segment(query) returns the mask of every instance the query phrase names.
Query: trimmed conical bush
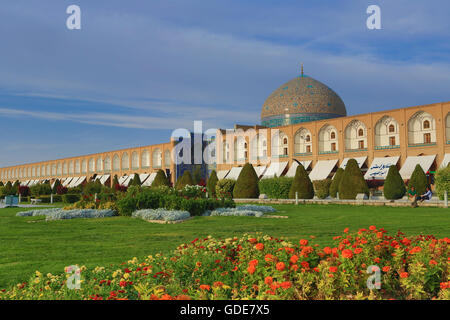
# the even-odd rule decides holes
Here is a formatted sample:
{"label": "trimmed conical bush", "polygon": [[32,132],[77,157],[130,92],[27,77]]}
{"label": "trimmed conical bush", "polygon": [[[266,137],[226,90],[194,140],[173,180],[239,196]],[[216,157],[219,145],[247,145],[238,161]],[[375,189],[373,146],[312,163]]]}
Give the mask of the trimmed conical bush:
{"label": "trimmed conical bush", "polygon": [[119,182],[117,174],[116,176],[115,174],[112,182],[112,186],[113,190],[117,190],[118,186],[119,186]]}
{"label": "trimmed conical bush", "polygon": [[181,178],[176,181],[175,189],[180,190],[184,188],[185,186],[190,185],[194,185],[193,181],[192,176],[189,170],[185,170]]}
{"label": "trimmed conical bush", "polygon": [[289,199],[296,199],[296,192],[298,192],[298,199],[312,199],[314,196],[314,190],[313,185],[305,169],[302,164],[299,164],[296,170],[296,173],[289,192]]}
{"label": "trimmed conical bush", "polygon": [[62,185],[59,179],[56,179],[53,186],[52,191],[53,194],[57,194],[58,188],[58,187]]}
{"label": "trimmed conical bush", "polygon": [[161,169],[159,169],[155,178],[151,186],[153,187],[166,186],[170,186],[170,184],[166,176],[165,172]]}
{"label": "trimmed conical bush", "polygon": [[368,186],[360,169],[355,159],[350,159],[347,163],[345,170],[339,185],[339,199],[356,199],[356,194],[363,193],[369,196],[369,190]]}
{"label": "trimmed conical bush", "polygon": [[139,174],[135,173],[133,178],[130,184],[130,185],[137,186],[141,186],[142,182],[141,182]]}
{"label": "trimmed conical bush", "polygon": [[398,166],[392,165],[390,167],[385,181],[383,190],[385,198],[390,200],[401,199],[405,195],[406,191],[405,185],[397,167]]}
{"label": "trimmed conical bush", "polygon": [[235,185],[233,192],[233,198],[258,198],[259,196],[258,177],[253,167],[250,163],[246,163],[240,173]]}
{"label": "trimmed conical bush", "polygon": [[214,169],[211,173],[209,178],[207,184],[208,195],[211,197],[215,197],[216,195],[216,187],[218,180],[218,178],[215,170]]}
{"label": "trimmed conical bush", "polygon": [[428,180],[425,173],[422,168],[419,164],[417,164],[414,170],[408,183],[408,187],[409,191],[414,185],[417,195],[421,195],[425,193],[426,192],[426,188],[428,185]]}
{"label": "trimmed conical bush", "polygon": [[339,189],[339,185],[341,181],[344,171],[344,169],[339,167],[334,176],[331,184],[329,193],[332,198],[337,198],[337,194]]}

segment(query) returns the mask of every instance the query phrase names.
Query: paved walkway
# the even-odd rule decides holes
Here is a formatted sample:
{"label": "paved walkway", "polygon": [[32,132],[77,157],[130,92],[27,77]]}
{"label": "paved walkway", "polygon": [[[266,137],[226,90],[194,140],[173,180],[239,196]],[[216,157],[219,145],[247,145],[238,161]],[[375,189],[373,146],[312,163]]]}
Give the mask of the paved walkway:
{"label": "paved walkway", "polygon": [[[42,208],[55,207],[52,205],[37,205],[25,204],[21,204],[16,207],[21,208]],[[0,203],[0,209],[5,208],[6,208],[6,205],[2,203]]]}

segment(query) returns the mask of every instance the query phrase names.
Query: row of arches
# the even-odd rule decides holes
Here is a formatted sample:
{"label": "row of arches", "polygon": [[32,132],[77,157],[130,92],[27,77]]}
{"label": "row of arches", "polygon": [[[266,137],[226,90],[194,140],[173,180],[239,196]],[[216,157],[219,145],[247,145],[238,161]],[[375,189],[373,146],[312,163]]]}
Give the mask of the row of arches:
{"label": "row of arches", "polygon": [[168,168],[171,164],[171,155],[170,150],[164,150],[164,157],[161,149],[157,148],[151,154],[147,149],[140,154],[136,151],[131,153],[125,152],[120,156],[116,154],[104,157],[92,157],[88,159],[61,162],[52,164],[40,165],[22,168],[11,169],[2,171],[1,176],[1,180],[10,179],[33,178],[55,176],[61,176],[75,174],[81,174],[127,170],[132,170],[149,168],[153,163],[153,169],[161,168],[164,160],[164,166]]}
{"label": "row of arches", "polygon": [[[436,124],[434,119],[431,114],[423,111],[419,111],[410,118],[407,124],[409,146],[424,145],[436,143]],[[390,149],[399,147],[400,139],[400,127],[398,122],[393,117],[385,115],[375,124],[374,131],[374,141],[375,149]],[[344,131],[344,147],[345,151],[367,151],[368,141],[367,126],[361,121],[356,119],[351,121],[346,127]],[[318,131],[318,150],[319,154],[328,153],[337,153],[339,150],[338,130],[330,124],[326,124]],[[313,136],[309,129],[301,128],[294,134],[294,155],[307,155],[312,153],[313,143]],[[285,157],[289,155],[289,138],[282,130],[277,130],[272,137],[271,144],[271,155],[277,157]],[[253,137],[250,143],[250,160],[267,159],[267,139],[264,134],[260,133]],[[249,148],[244,137],[238,136],[234,145],[234,161],[248,160],[248,152]],[[230,161],[230,146],[228,142],[224,142],[222,153],[224,162]],[[450,113],[446,118],[446,133],[447,141],[450,142]]]}

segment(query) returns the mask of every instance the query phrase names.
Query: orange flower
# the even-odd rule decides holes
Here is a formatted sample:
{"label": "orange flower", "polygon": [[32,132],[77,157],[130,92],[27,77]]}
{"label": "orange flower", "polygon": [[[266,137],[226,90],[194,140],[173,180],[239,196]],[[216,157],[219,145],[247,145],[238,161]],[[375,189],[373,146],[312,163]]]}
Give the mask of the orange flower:
{"label": "orange flower", "polygon": [[308,244],[308,240],[304,239],[302,239],[299,241],[300,245],[305,246]]}
{"label": "orange flower", "polygon": [[354,251],[355,254],[358,254],[362,252],[364,250],[361,248],[356,248]]}
{"label": "orange flower", "polygon": [[345,249],[342,251],[342,255],[344,258],[348,258],[349,259],[353,257],[353,252],[349,249]]}
{"label": "orange flower", "polygon": [[210,286],[208,285],[200,285],[200,287],[198,287],[202,290],[206,290],[209,291],[210,290]]}
{"label": "orange flower", "polygon": [[293,255],[292,257],[291,255],[290,262],[292,262],[293,264],[297,263],[298,259],[299,259],[297,255]]}
{"label": "orange flower", "polygon": [[293,264],[291,267],[292,270],[297,271],[299,267],[298,266],[297,264]]}
{"label": "orange flower", "polygon": [[323,250],[325,254],[331,254],[332,252],[332,251],[330,247],[325,247]]}
{"label": "orange flower", "polygon": [[196,262],[196,265],[197,267],[201,267],[202,263],[200,262]]}
{"label": "orange flower", "polygon": [[259,261],[256,259],[252,260],[249,262],[250,267],[251,266],[257,267],[256,266],[258,265]]}
{"label": "orange flower", "polygon": [[409,275],[408,272],[402,272],[401,274],[400,272],[400,277],[403,278],[408,278]]}
{"label": "orange flower", "polygon": [[270,254],[266,254],[265,256],[265,260],[266,262],[270,262],[274,261],[274,256]]}
{"label": "orange flower", "polygon": [[429,262],[429,265],[437,265],[438,264],[435,260],[431,259]]}
{"label": "orange flower", "polygon": [[390,268],[390,266],[386,266],[382,268],[382,271],[385,272],[389,272]]}
{"label": "orange flower", "polygon": [[261,250],[260,251],[264,249],[264,244],[260,243],[259,243],[255,245],[255,249],[257,250]]}
{"label": "orange flower", "polygon": [[285,265],[284,262],[278,262],[276,265],[276,269],[279,271],[283,271],[285,269]]}
{"label": "orange flower", "polygon": [[373,225],[372,224],[369,228],[369,230],[373,230],[372,231],[376,230],[376,227]]}
{"label": "orange flower", "polygon": [[254,265],[250,265],[247,269],[247,270],[249,274],[253,274],[256,270],[255,266]]}
{"label": "orange flower", "polygon": [[284,288],[282,289],[287,289],[291,287],[292,285],[290,281],[284,281],[286,282],[282,282],[280,285],[280,287]]}
{"label": "orange flower", "polygon": [[265,279],[265,284],[270,285],[273,283],[273,278],[269,276],[268,275]]}
{"label": "orange flower", "polygon": [[216,287],[221,287],[225,284],[224,283],[220,281],[215,281],[217,282],[214,282],[213,286]]}
{"label": "orange flower", "polygon": [[339,267],[332,266],[330,268],[329,266],[329,271],[333,273],[337,272],[338,268]]}
{"label": "orange flower", "polygon": [[417,246],[415,247],[414,248],[410,250],[410,254],[414,254],[419,252],[423,249],[422,248]]}
{"label": "orange flower", "polygon": [[346,233],[350,230],[349,229],[348,227],[346,228],[345,228],[343,232]]}

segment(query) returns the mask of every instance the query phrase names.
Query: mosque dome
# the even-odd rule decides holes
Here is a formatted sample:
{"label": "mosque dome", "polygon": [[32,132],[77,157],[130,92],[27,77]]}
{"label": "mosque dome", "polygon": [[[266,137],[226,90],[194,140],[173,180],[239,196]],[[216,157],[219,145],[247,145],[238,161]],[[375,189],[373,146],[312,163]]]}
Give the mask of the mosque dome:
{"label": "mosque dome", "polygon": [[345,104],[339,96],[334,91],[324,84],[306,75],[302,71],[301,75],[282,85],[269,96],[262,107],[261,120],[263,126],[273,127],[332,118],[341,117],[347,115]]}

